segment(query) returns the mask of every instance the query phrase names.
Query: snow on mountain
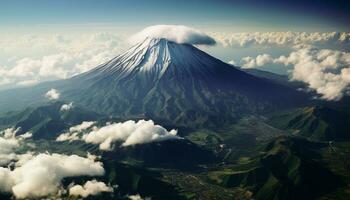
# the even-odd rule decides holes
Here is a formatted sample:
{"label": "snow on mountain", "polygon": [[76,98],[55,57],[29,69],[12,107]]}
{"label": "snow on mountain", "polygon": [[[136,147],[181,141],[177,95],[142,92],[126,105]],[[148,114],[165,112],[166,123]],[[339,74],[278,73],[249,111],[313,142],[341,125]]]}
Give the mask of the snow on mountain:
{"label": "snow on mountain", "polygon": [[144,41],[135,45],[125,52],[106,63],[99,66],[92,70],[69,79],[53,82],[43,83],[28,90],[19,90],[15,93],[7,92],[7,100],[0,101],[0,109],[15,103],[17,108],[30,104],[39,103],[45,100],[43,96],[48,89],[55,88],[60,91],[62,100],[69,102],[75,102],[76,106],[81,106],[96,112],[126,119],[139,118],[149,118],[169,124],[198,126],[196,125],[210,125],[231,122],[247,114],[258,113],[299,103],[305,101],[305,96],[290,88],[268,80],[251,75],[213,57],[189,44],[180,44],[161,38],[146,38]]}
{"label": "snow on mountain", "polygon": [[146,38],[143,42],[137,44],[119,56],[113,59],[106,64],[97,68],[85,75],[90,76],[113,76],[117,80],[130,76],[140,75],[145,76],[153,77],[154,80],[159,79],[168,71],[170,66],[180,75],[191,75],[194,71],[203,75],[209,73],[212,63],[218,61],[211,57],[201,55],[204,54],[203,53],[191,45],[187,44],[178,44],[162,38]]}

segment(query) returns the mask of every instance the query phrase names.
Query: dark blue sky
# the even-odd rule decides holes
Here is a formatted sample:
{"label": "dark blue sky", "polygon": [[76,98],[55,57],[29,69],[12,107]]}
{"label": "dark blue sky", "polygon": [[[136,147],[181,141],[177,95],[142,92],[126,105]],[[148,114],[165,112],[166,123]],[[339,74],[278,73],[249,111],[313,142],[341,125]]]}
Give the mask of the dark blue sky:
{"label": "dark blue sky", "polygon": [[175,0],[171,1],[159,0],[42,0],[0,0],[0,27],[41,25],[82,24],[106,24],[118,26],[142,27],[157,24],[181,24],[202,27],[209,29],[245,30],[260,31],[272,30],[321,31],[349,31],[350,7],[348,2],[340,0],[336,1],[332,0],[304,1],[297,0],[291,1],[282,1],[272,0],[268,1],[246,0],[225,1],[221,0],[212,1],[206,0]]}

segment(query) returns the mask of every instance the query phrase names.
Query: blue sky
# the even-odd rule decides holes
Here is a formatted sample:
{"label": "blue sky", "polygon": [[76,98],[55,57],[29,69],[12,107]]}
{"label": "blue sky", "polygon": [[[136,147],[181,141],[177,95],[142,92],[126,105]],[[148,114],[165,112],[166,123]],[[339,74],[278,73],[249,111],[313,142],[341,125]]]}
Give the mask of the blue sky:
{"label": "blue sky", "polygon": [[319,0],[317,3],[297,0],[293,1],[279,1],[273,0],[268,1],[246,0],[227,1],[221,0],[212,1],[206,0],[178,0],[174,1],[154,0],[51,0],[27,0],[23,1],[15,0],[1,0],[0,15],[0,25],[4,31],[6,27],[29,27],[35,25],[51,25],[52,29],[61,27],[60,25],[106,25],[112,25],[132,29],[136,27],[142,27],[157,24],[182,24],[204,28],[210,30],[227,30],[250,31],[279,30],[283,31],[287,30],[302,31],[345,31],[349,30],[349,4],[344,1],[333,1]]}

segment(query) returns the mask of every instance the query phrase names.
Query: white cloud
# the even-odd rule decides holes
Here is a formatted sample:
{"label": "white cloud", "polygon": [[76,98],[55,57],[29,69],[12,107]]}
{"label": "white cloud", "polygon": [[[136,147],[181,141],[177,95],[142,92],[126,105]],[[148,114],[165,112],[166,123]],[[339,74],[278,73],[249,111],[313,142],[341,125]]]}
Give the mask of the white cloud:
{"label": "white cloud", "polygon": [[350,44],[350,33],[345,32],[341,33],[333,32],[327,32],[323,33],[317,32],[310,33],[302,32],[292,32],[255,32],[251,33],[247,32],[239,33],[211,33],[210,35],[216,39],[220,43],[225,47],[246,47],[252,45],[256,45],[269,46],[273,45],[282,46],[291,46],[303,44],[327,44],[331,43],[336,44]]}
{"label": "white cloud", "polygon": [[110,53],[103,52],[96,55],[74,55],[67,53],[61,53],[49,55],[46,55],[40,58],[33,58],[29,57],[16,60],[13,64],[5,68],[0,66],[0,78],[3,82],[2,85],[11,84],[15,84],[21,86],[28,86],[37,84],[39,82],[48,80],[65,79],[89,70],[107,61],[117,55],[116,54],[110,55]]}
{"label": "white cloud", "polygon": [[27,162],[33,158],[35,153],[33,152],[28,152],[24,154],[19,154],[15,155],[18,157],[16,157],[17,161],[13,164],[15,164],[15,167],[19,167],[23,165]]}
{"label": "white cloud", "polygon": [[52,35],[20,35],[12,36],[0,35],[0,87],[29,86],[43,81],[61,79],[65,79],[93,68],[111,59],[119,54],[127,45],[123,40],[121,36],[113,33],[102,33],[78,34]]}
{"label": "white cloud", "polygon": [[79,132],[83,130],[85,130],[89,128],[97,122],[89,121],[85,121],[80,124],[75,126],[74,126],[69,129],[70,132]]}
{"label": "white cloud", "polygon": [[118,141],[123,141],[122,146],[127,146],[131,145],[147,143],[172,139],[180,139],[177,135],[177,131],[174,129],[168,132],[166,129],[161,126],[157,125],[156,126],[152,120],[147,121],[143,120],[140,120],[137,122],[130,120],[123,123],[116,123],[110,124],[92,131],[86,135],[83,136],[83,139],[88,143],[99,144],[100,150],[111,150],[113,142]]}
{"label": "white cloud", "polygon": [[0,167],[0,191],[12,193],[17,199],[43,197],[56,194],[60,190],[61,184],[61,180],[67,177],[86,176],[102,176],[104,173],[104,169],[101,162],[96,162],[93,160],[75,155],[70,156],[61,154],[39,154],[32,157],[21,165],[12,170],[8,168]]}
{"label": "white cloud", "polygon": [[55,141],[64,141],[83,140],[88,143],[97,144],[101,150],[111,150],[114,142],[119,141],[123,142],[121,146],[128,146],[133,145],[167,140],[172,139],[181,139],[177,135],[177,131],[175,130],[168,131],[160,125],[155,125],[152,120],[147,121],[143,120],[140,120],[137,122],[131,120],[121,123],[109,123],[102,127],[92,127],[92,130],[86,134],[79,133],[82,130],[75,130],[75,127],[72,127],[68,133],[61,134]]}
{"label": "white cloud", "polygon": [[131,43],[136,43],[141,42],[147,38],[164,38],[171,41],[178,43],[184,43],[196,45],[213,45],[216,43],[214,39],[205,33],[201,31],[188,27],[180,25],[154,25],[156,26],[151,26],[144,29],[140,32],[134,35],[129,39]]}
{"label": "white cloud", "polygon": [[267,54],[261,54],[263,55],[259,55],[255,58],[249,56],[247,57],[242,58],[241,63],[242,63],[242,67],[247,69],[251,68],[255,68],[265,66],[267,64],[273,63],[274,60],[273,59],[271,55]]}
{"label": "white cloud", "polygon": [[58,91],[55,89],[50,89],[45,95],[45,97],[49,99],[50,100],[56,100],[60,98],[60,94],[59,91]]}
{"label": "white cloud", "polygon": [[89,121],[85,121],[80,124],[72,127],[71,127],[67,133],[63,133],[59,135],[56,139],[56,141],[71,141],[80,140],[79,134],[81,134],[81,132],[89,128],[95,124],[96,122]]}
{"label": "white cloud", "polygon": [[63,133],[59,135],[56,139],[56,141],[61,141],[59,142],[67,141],[71,142],[73,141],[80,140],[79,133],[77,132],[72,132],[74,133],[68,132],[67,133]]}
{"label": "white cloud", "polygon": [[146,198],[142,198],[139,194],[134,194],[136,195],[128,195],[127,198],[131,200],[151,200],[151,198],[147,197]]}
{"label": "white cloud", "polygon": [[237,64],[235,60],[234,59],[230,59],[232,60],[228,61],[228,64],[235,65]]}
{"label": "white cloud", "polygon": [[16,135],[20,129],[20,128],[14,129],[16,128],[9,128],[2,131],[0,133],[0,166],[4,166],[9,164],[9,163],[18,161],[22,159],[27,155],[25,154],[16,154],[16,150],[22,145],[23,145],[24,140],[29,138],[33,135],[30,132],[17,136]]}
{"label": "white cloud", "polygon": [[307,83],[309,87],[321,95],[321,98],[328,100],[338,100],[348,93],[350,84],[350,53],[335,50],[315,48],[311,46],[300,46],[301,48],[297,49],[289,54],[288,56],[281,56],[277,58],[273,58],[268,54],[259,55],[255,58],[251,57],[246,57],[242,59],[242,68],[255,68],[274,63],[277,64],[282,64],[286,66],[293,66],[290,71],[291,79]]}
{"label": "white cloud", "polygon": [[12,152],[14,148],[18,147],[19,145],[19,141],[15,136],[15,135],[19,130],[20,129],[9,128],[1,132],[2,137],[0,137],[0,153],[4,154],[7,153]]}
{"label": "white cloud", "polygon": [[101,159],[102,157],[101,156],[97,156],[89,153],[88,151],[87,154],[87,158],[91,160]]}
{"label": "white cloud", "polygon": [[68,111],[73,108],[73,102],[72,102],[68,104],[63,104],[60,109],[62,111]]}
{"label": "white cloud", "polygon": [[245,63],[242,65],[242,67],[247,69],[251,68],[255,68],[257,65],[256,66],[256,62],[255,58],[251,57],[252,56],[249,56],[242,58],[241,62]]}
{"label": "white cloud", "polygon": [[74,196],[80,196],[84,198],[91,196],[97,195],[103,192],[113,192],[114,190],[114,188],[110,186],[108,186],[103,182],[99,182],[95,180],[91,180],[93,181],[88,181],[83,185],[74,185],[69,188],[69,195]]}
{"label": "white cloud", "polygon": [[23,139],[27,139],[32,137],[32,133],[31,132],[27,132],[23,134],[18,136],[18,138]]}
{"label": "white cloud", "polygon": [[310,88],[314,89],[318,93],[322,95],[322,98],[329,100],[338,100],[342,98],[347,92],[349,88],[350,82],[348,78],[347,73],[350,68],[350,53],[326,49],[307,48],[303,48],[291,53],[288,57],[282,57],[278,58],[276,62],[282,63],[286,65],[294,65],[293,69],[291,72],[292,79],[295,80],[302,81],[308,84]]}
{"label": "white cloud", "polygon": [[269,63],[273,61],[273,59],[270,55],[266,54],[261,54],[263,55],[258,55],[256,58],[256,62],[257,66],[261,67],[262,66],[267,65],[265,64]]}
{"label": "white cloud", "polygon": [[23,154],[19,154],[16,152],[24,148],[25,149],[32,148],[27,139],[33,135],[28,132],[22,135],[16,136],[20,128],[8,128],[1,132],[0,133],[0,167],[0,181],[0,192],[9,193],[13,194],[18,199],[44,197],[54,195],[61,191],[62,191],[61,180],[67,177],[86,176],[100,176],[104,175],[103,163],[95,161],[97,157],[88,153],[87,159],[76,155],[71,155],[42,153],[38,154],[29,151]]}

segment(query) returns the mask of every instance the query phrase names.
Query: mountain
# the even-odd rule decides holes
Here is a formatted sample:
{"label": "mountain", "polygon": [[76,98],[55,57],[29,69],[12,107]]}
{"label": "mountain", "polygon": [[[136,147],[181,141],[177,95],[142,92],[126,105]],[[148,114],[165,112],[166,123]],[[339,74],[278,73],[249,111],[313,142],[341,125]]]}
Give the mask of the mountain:
{"label": "mountain", "polygon": [[279,112],[274,115],[270,118],[270,124],[281,129],[288,130],[294,134],[299,135],[318,140],[350,140],[350,129],[348,125],[350,122],[350,113],[345,110],[341,110],[327,106],[312,106],[310,107],[300,108],[287,111],[283,112]]}
{"label": "mountain", "polygon": [[333,191],[338,188],[346,187],[345,178],[334,173],[329,167],[329,163],[332,163],[333,159],[329,160],[322,153],[330,150],[328,143],[317,142],[313,142],[303,138],[291,137],[277,137],[271,141],[257,158],[253,158],[250,162],[228,169],[222,171],[210,172],[209,177],[216,183],[229,188],[236,187],[242,187],[252,192],[254,199],[266,200],[271,199],[282,199],[286,200],[303,199],[317,199]]}
{"label": "mountain", "polygon": [[18,134],[22,134],[29,131],[33,134],[33,139],[55,139],[59,133],[68,128],[75,125],[79,124],[84,121],[94,121],[102,118],[102,116],[94,112],[86,110],[80,107],[74,106],[68,111],[61,110],[61,108],[64,103],[59,101],[55,102],[44,105],[37,107],[30,107],[22,111],[18,112],[10,112],[0,117],[0,129],[10,127],[20,128]]}
{"label": "mountain", "polygon": [[170,140],[159,142],[155,142],[131,146],[129,147],[118,147],[118,143],[114,150],[109,152],[103,152],[102,156],[107,159],[112,160],[116,160],[133,163],[136,163],[145,167],[160,167],[170,169],[178,169],[187,170],[199,168],[198,167],[199,164],[212,164],[218,161],[214,153],[199,146],[185,139],[178,140]]}
{"label": "mountain", "polygon": [[96,112],[128,119],[133,118],[151,118],[159,122],[180,126],[214,126],[221,125],[226,122],[231,122],[247,114],[260,113],[283,107],[297,106],[306,102],[307,96],[291,88],[263,78],[256,77],[235,68],[211,56],[189,44],[180,44],[163,39],[148,39],[134,46],[122,54],[90,71],[66,80],[43,83],[33,88],[4,91],[0,93],[0,111],[6,109],[14,107],[18,108],[44,102],[44,95],[49,89],[54,88],[60,91],[62,100],[71,101],[78,105]]}
{"label": "mountain", "polygon": [[290,87],[297,89],[301,88],[306,90],[307,86],[305,83],[296,81],[290,81],[290,80],[287,75],[283,75],[277,74],[270,72],[258,69],[240,69],[247,73],[253,75],[257,77],[264,78],[285,86]]}

